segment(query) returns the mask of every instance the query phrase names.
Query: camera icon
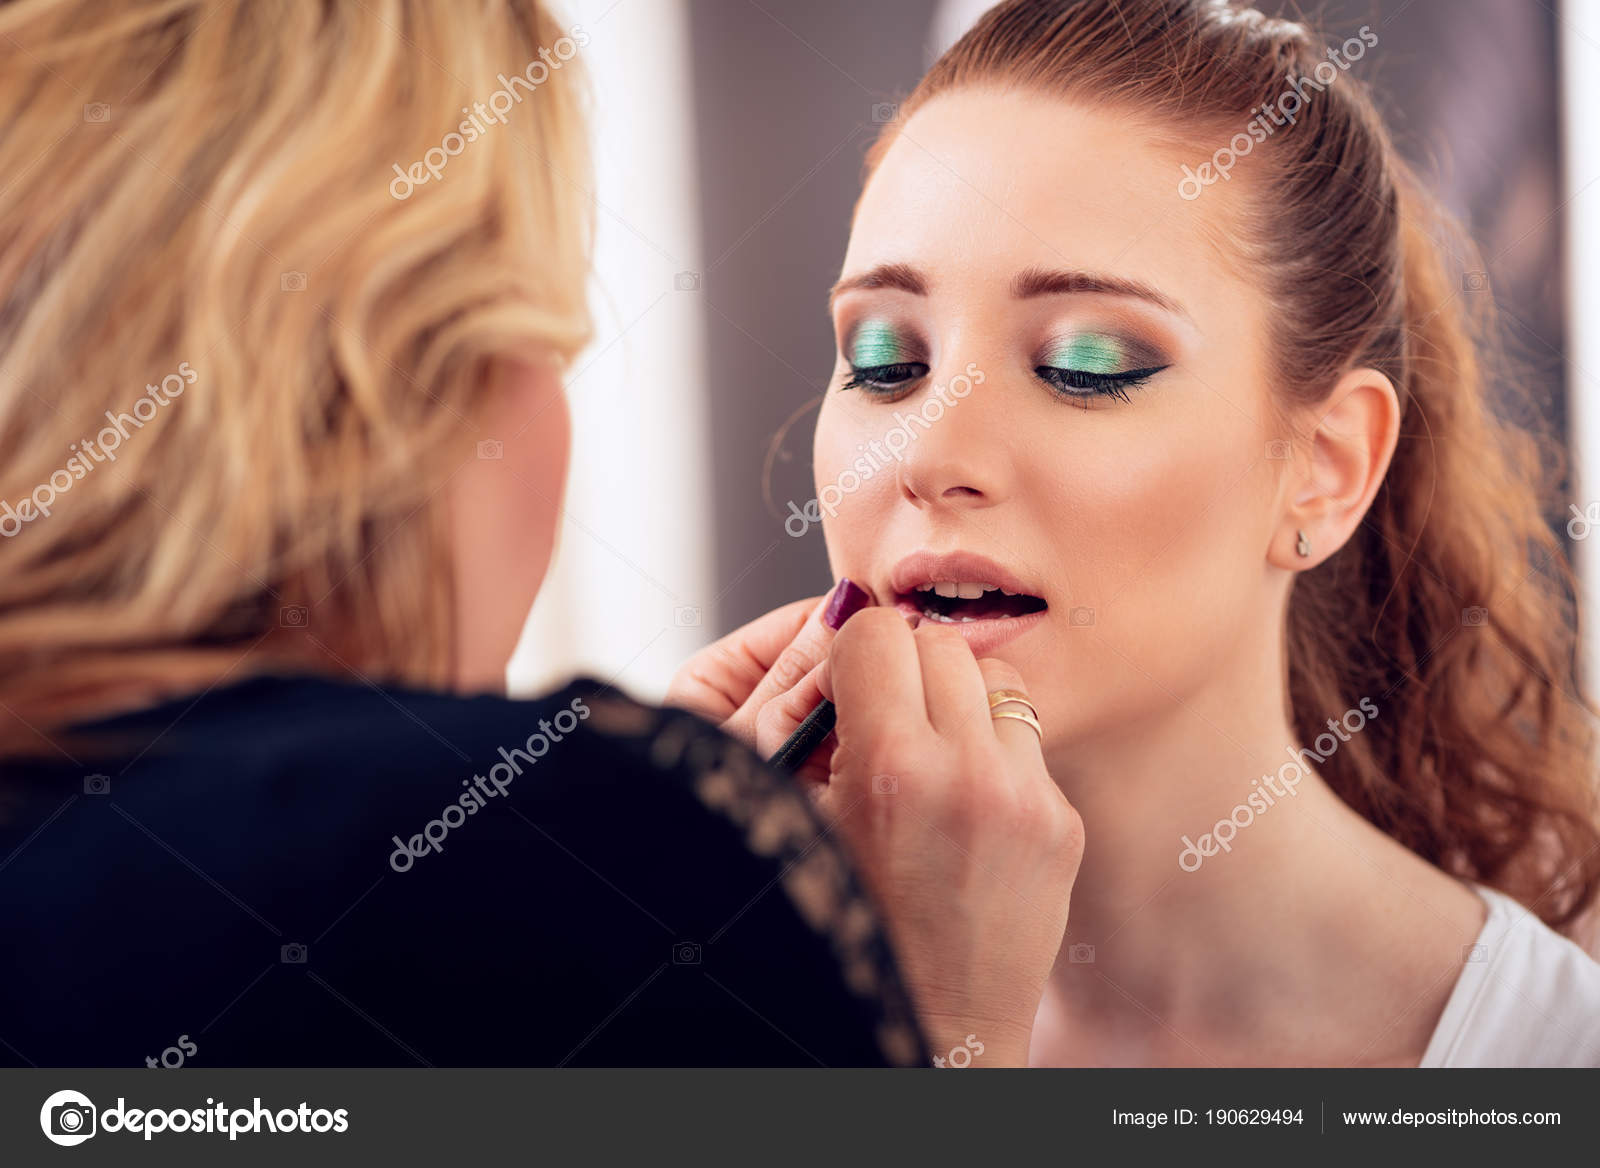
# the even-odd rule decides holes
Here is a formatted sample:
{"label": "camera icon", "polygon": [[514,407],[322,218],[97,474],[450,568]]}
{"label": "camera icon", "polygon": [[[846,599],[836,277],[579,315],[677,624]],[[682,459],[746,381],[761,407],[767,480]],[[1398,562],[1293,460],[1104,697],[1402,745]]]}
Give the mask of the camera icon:
{"label": "camera icon", "polygon": [[281,946],[280,952],[280,962],[284,964],[305,964],[307,960],[308,950],[306,945],[299,943],[291,943]]}
{"label": "camera icon", "polygon": [[498,440],[480,440],[476,446],[477,456],[480,460],[499,460],[503,458],[503,443]]}
{"label": "camera icon", "polygon": [[674,609],[674,624],[678,627],[699,627],[702,622],[701,610],[695,606],[679,606]]}
{"label": "camera icon", "polygon": [[1462,947],[1462,963],[1482,963],[1488,961],[1488,947],[1482,944],[1471,944]]}
{"label": "camera icon", "polygon": [[1473,271],[1462,274],[1462,288],[1464,292],[1484,291],[1489,289],[1489,278],[1487,273],[1483,271]]}
{"label": "camera icon", "polygon": [[1095,962],[1095,947],[1089,944],[1079,943],[1070,946],[1068,952],[1069,962],[1075,964],[1089,964]]}
{"label": "camera icon", "polygon": [[48,1098],[41,1112],[41,1125],[46,1136],[52,1143],[64,1146],[74,1146],[94,1136],[97,1129],[97,1113],[94,1104],[80,1093],[68,1090],[55,1093]]}
{"label": "camera icon", "polygon": [[1270,460],[1288,460],[1292,454],[1290,444],[1287,440],[1275,439],[1266,442],[1266,458]]}
{"label": "camera icon", "polygon": [[1462,625],[1472,627],[1485,625],[1487,618],[1487,609],[1481,606],[1470,606],[1462,610]]}
{"label": "camera icon", "polygon": [[280,274],[280,290],[284,292],[304,292],[307,287],[307,278],[306,273],[298,271],[291,271]]}
{"label": "camera icon", "polygon": [[894,794],[898,792],[898,780],[896,775],[873,775],[870,781],[870,793],[877,795]]}
{"label": "camera icon", "polygon": [[89,774],[84,778],[83,790],[85,795],[104,795],[109,794],[111,783],[110,777],[104,774]]}
{"label": "camera icon", "polygon": [[305,606],[292,605],[280,608],[280,623],[281,627],[298,628],[305,627],[308,623],[308,610]]}
{"label": "camera icon", "polygon": [[697,272],[685,270],[677,273],[674,277],[674,290],[682,292],[691,292],[701,290],[701,276]]}
{"label": "camera icon", "polygon": [[871,108],[871,119],[874,123],[881,124],[892,122],[898,114],[898,105],[894,103],[881,102],[873,104]]}
{"label": "camera icon", "polygon": [[674,945],[672,951],[672,962],[676,965],[701,965],[701,947],[698,943],[686,942],[679,942]]}
{"label": "camera icon", "polygon": [[1070,624],[1075,627],[1086,626],[1091,626],[1095,624],[1095,611],[1092,607],[1079,606],[1071,609],[1069,613]]}
{"label": "camera icon", "polygon": [[88,123],[105,123],[109,121],[111,114],[111,108],[108,103],[86,103],[83,108],[83,120]]}

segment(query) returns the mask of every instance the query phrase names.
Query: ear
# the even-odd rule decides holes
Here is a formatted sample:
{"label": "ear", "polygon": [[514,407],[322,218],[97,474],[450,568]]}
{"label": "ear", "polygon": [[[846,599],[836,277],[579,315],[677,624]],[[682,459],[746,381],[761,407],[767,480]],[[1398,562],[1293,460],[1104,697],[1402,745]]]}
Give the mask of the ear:
{"label": "ear", "polygon": [[[1388,470],[1398,438],[1400,412],[1397,393],[1389,379],[1376,369],[1360,368],[1344,374],[1324,400],[1304,411],[1291,472],[1285,481],[1284,512],[1268,551],[1268,561],[1277,567],[1299,571],[1318,565],[1346,543],[1365,515]],[[1298,553],[1302,531],[1310,554]]]}

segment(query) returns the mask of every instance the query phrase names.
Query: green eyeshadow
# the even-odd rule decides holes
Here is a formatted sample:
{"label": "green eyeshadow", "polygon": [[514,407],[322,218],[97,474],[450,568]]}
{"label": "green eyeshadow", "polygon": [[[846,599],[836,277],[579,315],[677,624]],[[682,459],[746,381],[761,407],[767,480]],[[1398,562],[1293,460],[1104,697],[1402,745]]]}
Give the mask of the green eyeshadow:
{"label": "green eyeshadow", "polygon": [[1112,374],[1125,371],[1128,367],[1128,355],[1125,347],[1117,338],[1102,334],[1082,334],[1063,339],[1051,347],[1045,362],[1055,367],[1076,371],[1100,374]]}
{"label": "green eyeshadow", "polygon": [[910,350],[897,331],[887,321],[869,320],[862,323],[852,336],[849,358],[850,363],[857,368],[866,368],[905,363],[909,360]]}

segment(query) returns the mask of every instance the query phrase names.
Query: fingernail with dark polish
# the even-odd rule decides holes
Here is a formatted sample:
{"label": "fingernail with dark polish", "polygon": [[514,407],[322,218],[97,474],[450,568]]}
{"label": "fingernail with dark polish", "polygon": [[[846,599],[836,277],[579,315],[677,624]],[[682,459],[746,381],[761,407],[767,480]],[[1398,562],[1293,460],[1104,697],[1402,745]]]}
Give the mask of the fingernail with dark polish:
{"label": "fingernail with dark polish", "polygon": [[867,592],[847,578],[841,578],[833,593],[823,616],[823,622],[831,629],[838,630],[852,614],[871,604],[871,598]]}

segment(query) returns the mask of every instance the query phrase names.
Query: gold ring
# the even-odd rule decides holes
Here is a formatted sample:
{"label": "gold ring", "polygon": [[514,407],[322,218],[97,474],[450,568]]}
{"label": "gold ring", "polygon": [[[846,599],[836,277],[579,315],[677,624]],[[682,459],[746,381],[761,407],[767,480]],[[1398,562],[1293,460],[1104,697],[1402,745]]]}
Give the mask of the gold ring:
{"label": "gold ring", "polygon": [[1019,720],[1031,727],[1038,736],[1041,744],[1043,743],[1043,731],[1038,719],[1030,712],[1019,710],[992,710],[990,719],[997,721],[1004,718]]}
{"label": "gold ring", "polygon": [[987,697],[991,711],[1002,704],[1015,703],[1023,705],[1037,717],[1037,711],[1033,704],[1026,694],[1019,691],[1001,689],[990,692]]}

